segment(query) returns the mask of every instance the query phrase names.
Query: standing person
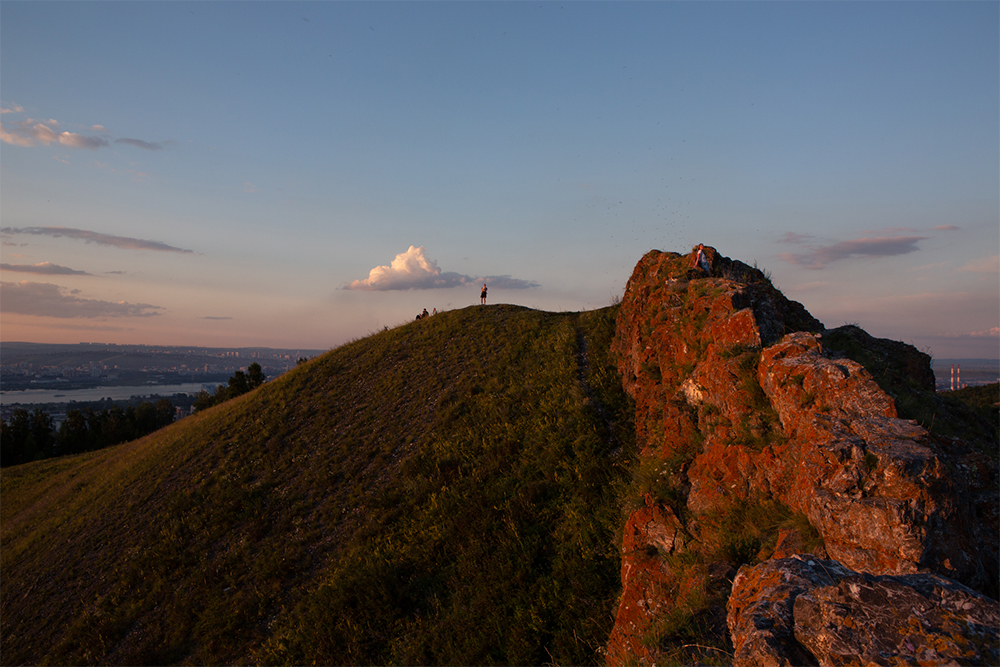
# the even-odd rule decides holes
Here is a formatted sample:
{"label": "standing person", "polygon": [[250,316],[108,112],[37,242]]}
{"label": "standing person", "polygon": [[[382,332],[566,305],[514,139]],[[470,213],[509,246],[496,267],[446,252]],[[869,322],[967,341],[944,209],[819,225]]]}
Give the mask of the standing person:
{"label": "standing person", "polygon": [[487,293],[488,289],[486,284],[483,284],[483,286],[481,292],[481,305],[485,305],[487,297]]}

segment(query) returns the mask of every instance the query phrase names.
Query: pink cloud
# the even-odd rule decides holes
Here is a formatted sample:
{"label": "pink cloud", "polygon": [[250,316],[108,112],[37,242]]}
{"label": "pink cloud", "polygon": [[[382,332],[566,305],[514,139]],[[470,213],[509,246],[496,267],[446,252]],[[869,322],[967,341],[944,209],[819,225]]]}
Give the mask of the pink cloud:
{"label": "pink cloud", "polygon": [[977,273],[1000,274],[1000,255],[995,255],[988,257],[984,257],[971,260],[957,270],[959,271]]}
{"label": "pink cloud", "polygon": [[138,317],[158,316],[163,307],[147,304],[132,304],[125,302],[113,302],[77,297],[75,293],[65,294],[63,288],[54,284],[23,281],[18,283],[8,282],[0,282],[0,312],[6,313],[61,318]]}
{"label": "pink cloud", "polygon": [[0,269],[13,272],[30,273],[49,275],[82,275],[86,276],[93,275],[84,271],[76,270],[47,262],[44,262],[31,265],[15,265],[4,263],[0,265]]}
{"label": "pink cloud", "polygon": [[55,143],[72,148],[93,150],[108,145],[108,141],[101,137],[83,135],[66,131],[57,133],[58,122],[53,119],[39,122],[29,119],[12,123],[10,129],[4,127],[0,133],[0,140],[10,144],[28,147],[33,146],[37,142],[46,146]]}
{"label": "pink cloud", "polygon": [[922,236],[897,236],[854,239],[824,246],[809,246],[808,252],[794,253],[782,253],[778,256],[787,262],[811,269],[823,269],[830,263],[849,259],[855,257],[866,257],[879,258],[907,254],[918,251],[917,243],[927,238]]}

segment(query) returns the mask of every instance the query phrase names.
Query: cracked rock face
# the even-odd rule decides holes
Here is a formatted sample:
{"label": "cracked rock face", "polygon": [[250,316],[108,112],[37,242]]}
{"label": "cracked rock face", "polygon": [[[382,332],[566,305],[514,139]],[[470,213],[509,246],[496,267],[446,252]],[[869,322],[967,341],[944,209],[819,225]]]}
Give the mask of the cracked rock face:
{"label": "cracked rock face", "polygon": [[906,344],[873,338],[853,325],[829,332],[799,304],[785,298],[759,271],[704,247],[708,269],[694,265],[693,257],[652,251],[638,262],[621,301],[614,347],[625,389],[636,401],[636,436],[641,460],[660,460],[673,469],[674,510],[650,496],[626,523],[622,555],[623,592],[608,648],[609,662],[656,660],[639,639],[656,622],[658,609],[669,609],[679,584],[660,556],[699,548],[699,518],[736,500],[775,500],[806,516],[823,540],[827,555],[854,571],[889,576],[933,571],[995,596],[998,586],[998,504],[996,463],[961,444],[932,435],[914,422],[899,418],[895,400],[884,392],[862,365],[828,349],[824,342],[832,333],[892,361],[904,380],[926,391],[934,386],[928,357]]}
{"label": "cracked rock face", "polygon": [[824,666],[1000,664],[1000,603],[952,580],[934,574],[876,575],[851,571],[837,562],[798,554],[786,559],[776,559],[751,567],[743,566],[735,579],[728,606],[728,622],[735,650],[733,665],[740,667],[771,665],[820,665]]}

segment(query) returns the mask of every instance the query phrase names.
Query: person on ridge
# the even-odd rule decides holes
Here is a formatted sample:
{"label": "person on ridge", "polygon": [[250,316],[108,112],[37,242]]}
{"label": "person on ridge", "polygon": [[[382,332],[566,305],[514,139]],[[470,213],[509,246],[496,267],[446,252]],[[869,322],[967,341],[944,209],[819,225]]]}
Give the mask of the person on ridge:
{"label": "person on ridge", "polygon": [[487,297],[487,286],[488,285],[484,284],[481,291],[481,305],[485,305]]}
{"label": "person on ridge", "polygon": [[695,249],[692,268],[699,268],[709,273],[711,271],[709,262],[707,257],[703,251],[704,247],[703,244],[699,244]]}

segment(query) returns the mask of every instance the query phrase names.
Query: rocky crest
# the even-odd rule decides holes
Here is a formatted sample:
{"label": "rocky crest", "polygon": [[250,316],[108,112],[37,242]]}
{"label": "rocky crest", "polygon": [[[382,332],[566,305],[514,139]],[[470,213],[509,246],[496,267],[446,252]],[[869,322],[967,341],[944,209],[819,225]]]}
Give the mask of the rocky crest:
{"label": "rocky crest", "polygon": [[[614,346],[626,390],[635,399],[637,443],[645,485],[642,500],[625,522],[622,547],[622,598],[608,647],[609,663],[657,661],[663,640],[678,632],[675,620],[696,597],[728,598],[727,570],[740,564],[809,550],[863,576],[935,573],[997,597],[997,468],[995,460],[959,441],[932,435],[915,422],[899,418],[896,402],[861,364],[836,350],[851,347],[865,350],[866,359],[885,360],[883,384],[934,392],[928,356],[905,344],[875,339],[853,326],[828,331],[798,303],[785,298],[762,272],[705,247],[701,266],[695,266],[695,256],[651,251],[636,266],[622,300]],[[734,513],[745,514],[762,507],[787,517],[776,544],[732,530]],[[811,647],[795,644],[805,663],[821,662]],[[731,609],[729,623],[738,655],[753,655],[739,646]],[[763,659],[758,663],[746,657],[739,664],[782,664]],[[718,615],[702,622],[719,625]]]}

